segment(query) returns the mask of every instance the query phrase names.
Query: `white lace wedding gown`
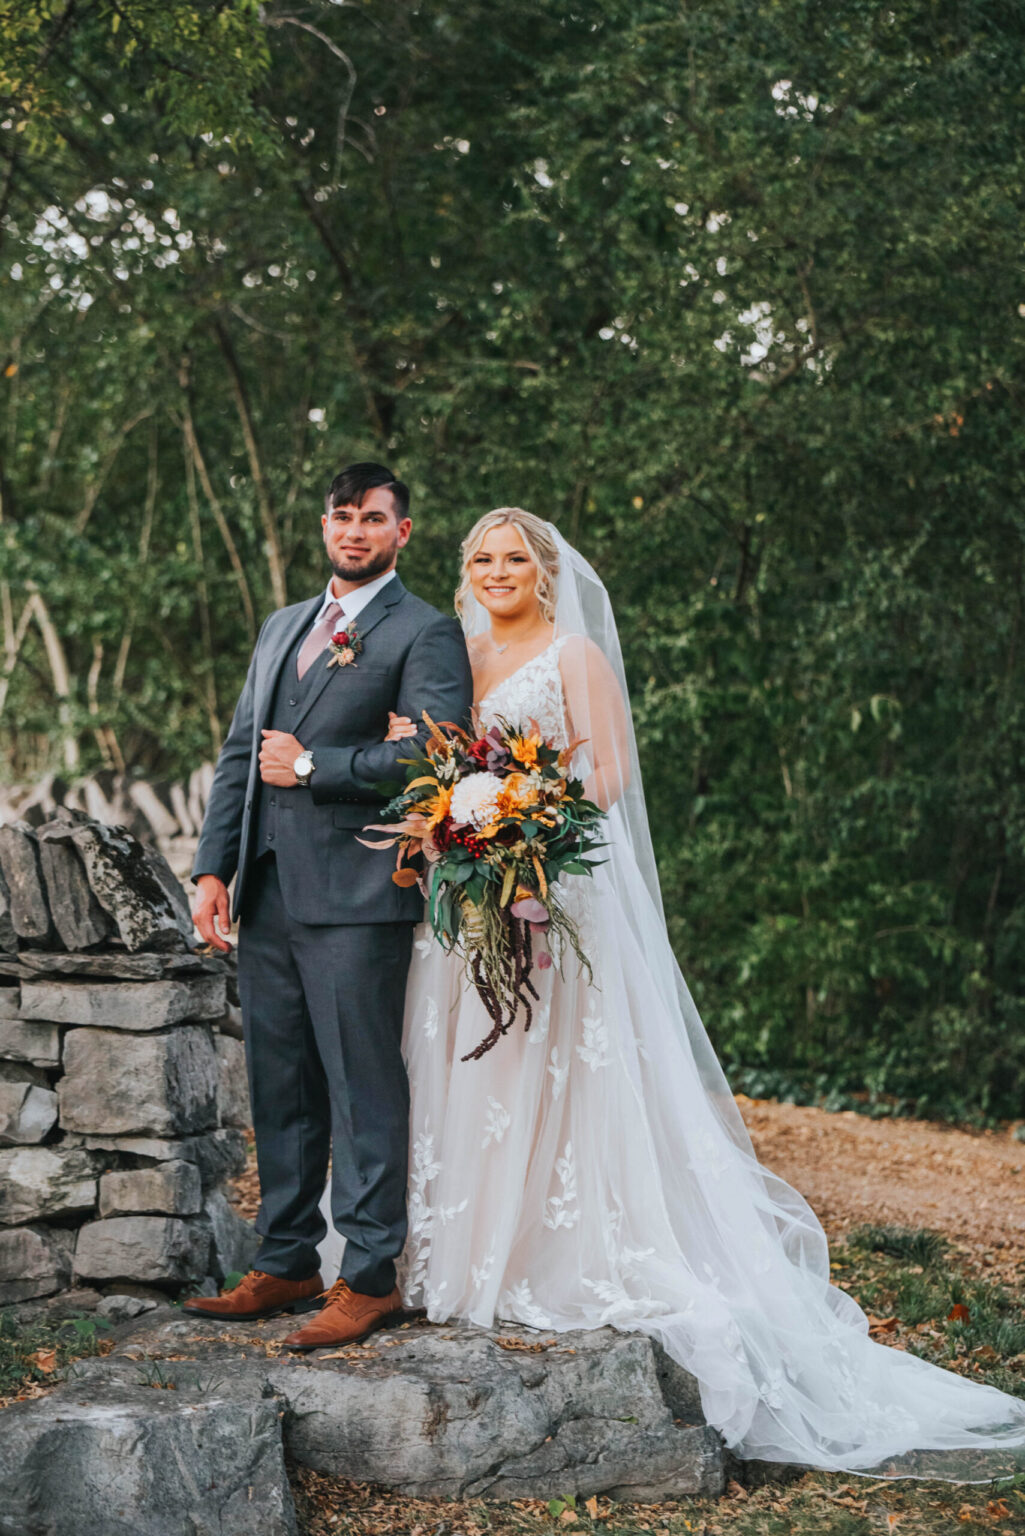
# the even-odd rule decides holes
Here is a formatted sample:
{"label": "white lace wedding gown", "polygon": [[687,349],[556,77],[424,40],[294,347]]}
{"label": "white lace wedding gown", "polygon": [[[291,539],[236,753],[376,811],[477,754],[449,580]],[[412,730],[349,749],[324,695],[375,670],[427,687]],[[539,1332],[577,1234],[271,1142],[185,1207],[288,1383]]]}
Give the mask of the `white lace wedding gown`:
{"label": "white lace wedding gown", "polygon": [[[455,959],[444,954],[425,926],[418,930],[408,986],[404,1044],[412,1091],[408,1242],[399,1274],[404,1296],[436,1322],[460,1317],[485,1326],[503,1318],[548,1331],[613,1326],[654,1336],[700,1383],[705,1415],[738,1454],[839,1470],[985,1480],[997,1469],[984,1450],[999,1446],[1010,1459],[1025,1440],[1025,1403],[869,1340],[866,1319],[851,1297],[830,1285],[826,1239],[812,1211],[796,1192],[757,1163],[724,1081],[717,1095],[700,1079],[687,1031],[681,1029],[667,938],[643,952],[624,906],[622,867],[615,896],[605,867],[592,880],[573,878],[567,894],[595,973],[591,986],[574,961],[533,975],[542,997],[529,1032],[516,1027],[479,1061],[460,1061],[489,1031],[491,1021]],[[499,685],[480,705],[482,720],[537,721],[544,735],[565,746],[569,738],[559,659],[565,635]],[[630,907],[647,899],[640,876],[626,894]]]}

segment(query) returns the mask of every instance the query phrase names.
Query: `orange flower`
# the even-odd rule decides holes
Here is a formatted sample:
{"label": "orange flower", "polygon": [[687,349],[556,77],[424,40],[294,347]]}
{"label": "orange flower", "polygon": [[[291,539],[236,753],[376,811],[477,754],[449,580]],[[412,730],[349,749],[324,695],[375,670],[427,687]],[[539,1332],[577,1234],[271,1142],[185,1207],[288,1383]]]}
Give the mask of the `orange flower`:
{"label": "orange flower", "polygon": [[527,768],[534,769],[537,765],[538,748],[542,745],[542,737],[535,733],[527,737],[511,737],[508,743],[509,749],[513,758]]}
{"label": "orange flower", "polygon": [[536,790],[524,773],[511,773],[503,781],[497,797],[499,814],[503,816],[519,816],[526,807],[536,803]]}
{"label": "orange flower", "polygon": [[435,792],[432,797],[419,802],[417,809],[425,816],[427,829],[431,830],[440,824],[449,813],[452,795],[452,787],[438,784]]}

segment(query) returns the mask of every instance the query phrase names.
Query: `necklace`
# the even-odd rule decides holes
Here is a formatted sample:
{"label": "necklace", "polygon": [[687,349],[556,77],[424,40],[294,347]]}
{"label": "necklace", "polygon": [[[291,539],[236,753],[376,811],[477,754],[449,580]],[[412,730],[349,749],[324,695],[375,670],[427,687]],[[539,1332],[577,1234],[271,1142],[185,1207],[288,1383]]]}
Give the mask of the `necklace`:
{"label": "necklace", "polygon": [[493,633],[489,631],[489,639],[495,651],[500,655],[504,654],[512,644],[520,648],[525,644],[529,644],[534,637],[533,633],[517,640],[502,642],[495,640]]}

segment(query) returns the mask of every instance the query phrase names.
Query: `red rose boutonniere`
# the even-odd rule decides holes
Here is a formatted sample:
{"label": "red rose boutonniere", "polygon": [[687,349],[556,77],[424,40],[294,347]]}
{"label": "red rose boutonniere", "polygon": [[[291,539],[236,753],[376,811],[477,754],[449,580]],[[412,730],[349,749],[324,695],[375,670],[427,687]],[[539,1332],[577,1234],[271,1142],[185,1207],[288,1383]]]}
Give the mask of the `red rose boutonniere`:
{"label": "red rose boutonniere", "polygon": [[346,628],[335,632],[329,643],[329,648],[332,653],[327,663],[328,667],[355,665],[357,656],[362,653],[363,644],[355,625],[351,622]]}

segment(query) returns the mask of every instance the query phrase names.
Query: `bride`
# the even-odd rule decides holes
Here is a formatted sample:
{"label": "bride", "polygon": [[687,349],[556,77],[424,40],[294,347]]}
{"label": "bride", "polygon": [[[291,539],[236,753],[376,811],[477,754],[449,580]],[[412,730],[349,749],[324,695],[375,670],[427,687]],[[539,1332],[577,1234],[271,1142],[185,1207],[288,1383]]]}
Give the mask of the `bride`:
{"label": "bride", "polygon": [[[705,1417],[737,1455],[863,1474],[984,1481],[1015,1470],[1025,1449],[1025,1402],[869,1340],[867,1318],[851,1297],[830,1285],[826,1235],[803,1197],[759,1163],[669,944],[644,804],[619,642],[608,596],[595,572],[550,524],[520,509],[504,508],[482,516],[463,543],[463,576],[455,601],[466,630],[481,723],[536,724],[561,747],[580,739],[573,771],[608,814],[606,860],[590,881],[570,876],[565,894],[594,974],[581,974],[573,957],[533,976],[540,995],[529,1030],[515,1028],[479,1060],[464,1061],[492,1024],[458,962],[420,928],[408,982],[404,1042],[411,1089],[409,1231],[400,1280],[405,1300],[438,1322],[456,1318],[487,1326],[502,1318],[549,1331],[613,1326],[650,1335],[699,1381]],[[411,721],[392,718],[389,740],[413,733]],[[323,1252],[326,1271],[337,1266],[337,1253]]]}

